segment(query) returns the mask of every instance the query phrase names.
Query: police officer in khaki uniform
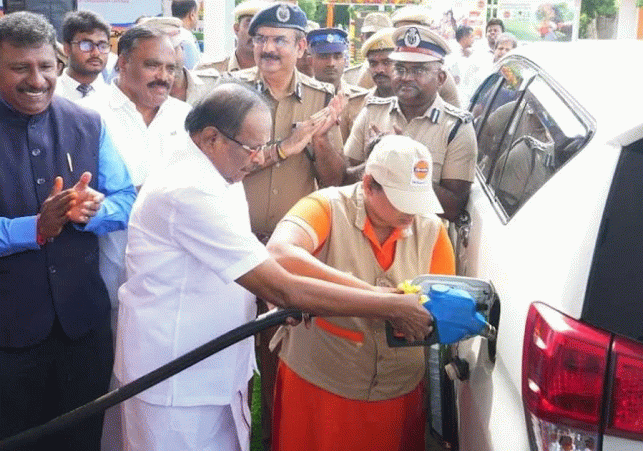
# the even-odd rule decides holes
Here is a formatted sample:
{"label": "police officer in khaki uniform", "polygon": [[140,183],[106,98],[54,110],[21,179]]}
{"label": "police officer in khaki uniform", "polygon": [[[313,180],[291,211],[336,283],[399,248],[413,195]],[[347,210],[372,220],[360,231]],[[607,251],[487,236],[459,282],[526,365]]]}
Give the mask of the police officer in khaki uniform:
{"label": "police officer in khaki uniform", "polygon": [[[412,5],[401,8],[395,12],[392,18],[393,26],[397,28],[403,25],[412,24],[427,26],[431,21],[427,8]],[[445,71],[447,78],[440,89],[440,94],[445,101],[455,106],[462,106],[459,98],[457,86],[453,77],[449,71]],[[372,89],[376,84],[373,79],[373,74],[367,70],[368,66],[367,61],[361,67],[366,68],[360,72],[355,82],[356,85],[368,89]],[[363,55],[370,39],[362,45],[362,53]]]}
{"label": "police officer in khaki uniform", "polygon": [[442,204],[445,218],[453,221],[466,203],[474,173],[477,149],[471,114],[445,102],[437,91],[447,78],[443,66],[444,57],[448,52],[448,46],[442,38],[427,27],[417,26],[405,26],[396,30],[392,37],[397,49],[388,56],[395,62],[393,81],[393,86],[396,96],[388,98],[371,98],[356,120],[344,150],[352,167],[348,169],[347,181],[355,180],[358,173],[356,166],[367,160],[370,142],[377,133],[401,133],[423,143],[430,149],[433,157],[433,178],[435,191]]}
{"label": "police officer in khaki uniform", "polygon": [[[275,3],[256,13],[249,27],[249,35],[253,37],[256,67],[229,73],[235,78],[253,86],[267,97],[272,110],[273,122],[273,145],[266,151],[264,165],[243,179],[253,232],[265,242],[278,222],[298,200],[314,191],[317,187],[341,184],[346,165],[342,153],[342,138],[337,123],[344,102],[342,96],[334,97],[334,87],[301,74],[295,67],[297,59],[302,57],[306,44],[305,33],[307,18],[298,6],[285,3]],[[263,437],[264,445],[269,445],[271,428],[270,420],[276,363],[276,355],[269,352],[267,345],[274,331],[267,330],[260,335]]]}
{"label": "police officer in khaki uniform", "polygon": [[233,11],[234,21],[233,29],[236,37],[236,47],[234,51],[230,56],[207,65],[202,65],[198,68],[212,67],[222,73],[235,71],[252,67],[255,65],[253,51],[253,46],[252,39],[248,33],[249,25],[252,19],[256,13],[268,5],[267,1],[259,0],[246,0],[235,7]]}
{"label": "police officer in khaki uniform", "polygon": [[363,45],[361,49],[362,55],[365,58],[368,69],[368,73],[374,85],[369,92],[368,98],[375,96],[378,97],[389,97],[394,95],[391,84],[393,72],[393,62],[389,57],[390,53],[394,50],[394,46],[392,36],[395,28],[385,28],[377,32],[368,39]]}
{"label": "police officer in khaki uniform", "polygon": [[307,35],[308,47],[311,53],[313,74],[315,79],[332,84],[337,92],[341,92],[345,96],[347,103],[340,117],[340,128],[343,140],[347,140],[354,120],[361,110],[368,94],[367,90],[347,83],[342,80],[345,62],[347,46],[347,33],[341,29],[331,28],[323,28],[310,31]]}
{"label": "police officer in khaki uniform", "polygon": [[[366,15],[361,28],[360,43],[363,46],[366,41],[375,33],[382,29],[392,27],[392,23],[390,18],[387,14],[379,12],[374,12]],[[373,81],[363,76],[368,70],[366,61],[345,70],[343,77],[347,83],[360,86],[369,89],[373,87]],[[360,80],[364,80],[365,84],[359,84]]]}
{"label": "police officer in khaki uniform", "polygon": [[249,33],[253,38],[256,67],[231,73],[233,77],[250,84],[269,98],[273,109],[274,125],[273,140],[277,142],[266,154],[265,166],[243,179],[249,203],[252,228],[256,234],[269,235],[277,223],[295,202],[316,189],[317,185],[327,186],[341,183],[345,165],[341,151],[343,142],[336,123],[341,109],[336,107],[340,97],[334,97],[334,86],[310,78],[298,72],[295,67],[295,62],[303,53],[306,43],[304,31],[306,26],[306,16],[298,6],[285,3],[275,3],[256,14],[249,28]]}

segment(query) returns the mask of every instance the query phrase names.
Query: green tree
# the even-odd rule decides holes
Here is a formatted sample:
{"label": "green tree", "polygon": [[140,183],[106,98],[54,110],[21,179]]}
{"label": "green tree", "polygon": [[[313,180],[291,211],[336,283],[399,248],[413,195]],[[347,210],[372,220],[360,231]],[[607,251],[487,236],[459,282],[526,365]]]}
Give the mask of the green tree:
{"label": "green tree", "polygon": [[[617,14],[618,10],[615,0],[582,0],[581,5],[580,27],[579,32],[579,36],[583,38],[587,37],[587,28],[590,22],[598,16],[604,16],[613,17]],[[643,0],[637,0],[638,4],[643,4]]]}

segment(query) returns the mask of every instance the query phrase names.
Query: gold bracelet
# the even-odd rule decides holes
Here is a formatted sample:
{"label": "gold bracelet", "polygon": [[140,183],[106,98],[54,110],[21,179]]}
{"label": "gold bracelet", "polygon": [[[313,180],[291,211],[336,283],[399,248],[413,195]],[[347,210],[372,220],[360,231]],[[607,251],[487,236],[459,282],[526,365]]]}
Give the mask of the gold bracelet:
{"label": "gold bracelet", "polygon": [[280,141],[276,143],[276,147],[277,153],[279,160],[283,161],[284,160],[288,157],[287,156],[284,152],[281,145],[281,141]]}

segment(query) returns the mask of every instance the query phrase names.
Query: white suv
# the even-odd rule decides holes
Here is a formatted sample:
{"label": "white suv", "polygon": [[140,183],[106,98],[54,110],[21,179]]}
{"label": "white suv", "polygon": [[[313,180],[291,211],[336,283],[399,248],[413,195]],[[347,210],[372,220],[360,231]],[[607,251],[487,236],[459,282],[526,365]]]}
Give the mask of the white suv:
{"label": "white suv", "polygon": [[643,41],[581,41],[572,43],[540,43],[523,46],[496,64],[496,71],[480,87],[471,103],[479,149],[477,173],[466,212],[458,225],[456,250],[459,274],[489,280],[497,292],[490,319],[499,329],[496,343],[477,337],[440,352],[451,352],[461,375],[451,386],[440,372],[442,385],[438,387],[439,407],[433,406],[432,430],[450,447],[466,451],[555,450],[624,451],[643,450]]}

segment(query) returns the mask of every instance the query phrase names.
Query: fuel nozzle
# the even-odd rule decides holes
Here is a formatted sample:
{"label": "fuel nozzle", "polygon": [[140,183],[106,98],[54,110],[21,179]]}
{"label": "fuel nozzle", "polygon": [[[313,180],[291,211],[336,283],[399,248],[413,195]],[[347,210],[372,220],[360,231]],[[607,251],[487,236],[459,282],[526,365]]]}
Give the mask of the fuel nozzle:
{"label": "fuel nozzle", "polygon": [[[435,332],[424,341],[411,343],[393,333],[392,329],[387,323],[387,339],[389,346],[431,345],[435,343],[450,344],[477,335],[481,336],[490,340],[496,340],[497,332],[495,327],[487,322],[484,316],[476,310],[476,302],[469,292],[465,290],[454,288],[441,284],[433,284],[425,295],[421,296],[421,304],[433,315]],[[404,287],[400,287],[409,292],[418,292]]]}

